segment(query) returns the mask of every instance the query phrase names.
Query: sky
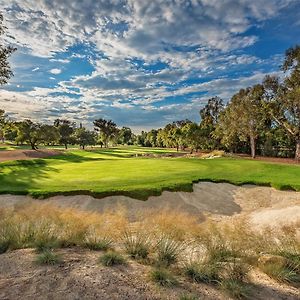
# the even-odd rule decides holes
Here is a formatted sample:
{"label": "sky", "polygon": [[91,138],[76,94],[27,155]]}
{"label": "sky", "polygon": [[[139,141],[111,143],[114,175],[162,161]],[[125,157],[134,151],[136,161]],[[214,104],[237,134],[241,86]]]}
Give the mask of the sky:
{"label": "sky", "polygon": [[11,118],[19,119],[28,118],[40,122],[52,123],[56,118],[66,118],[91,128],[93,120],[100,118],[111,119],[120,126],[130,126],[135,132],[161,127],[168,123],[186,118],[199,123],[199,111],[211,96],[219,96],[226,102],[241,88],[261,82],[266,74],[280,74],[280,67],[286,49],[300,42],[300,0],[109,0],[0,0],[0,9],[4,16],[7,31],[1,42],[15,45],[18,49],[12,56],[10,60],[14,76],[7,85],[0,87],[0,107],[6,111]]}

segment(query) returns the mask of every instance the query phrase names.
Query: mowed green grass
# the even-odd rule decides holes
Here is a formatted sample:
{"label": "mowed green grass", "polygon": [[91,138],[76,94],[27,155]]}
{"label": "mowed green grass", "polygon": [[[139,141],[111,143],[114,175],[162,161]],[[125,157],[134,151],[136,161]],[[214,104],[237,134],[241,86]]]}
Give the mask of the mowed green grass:
{"label": "mowed green grass", "polygon": [[229,182],[237,185],[248,183],[263,185],[269,185],[279,189],[292,189],[300,191],[300,166],[286,165],[246,159],[220,158],[207,160],[196,158],[136,157],[137,153],[163,153],[169,150],[161,149],[156,149],[128,147],[109,150],[83,151],[69,151],[62,155],[44,159],[5,162],[0,164],[0,193],[30,194],[36,197],[46,197],[57,194],[91,194],[98,197],[117,194],[128,195],[140,199],[145,199],[150,195],[160,194],[162,190],[180,190],[191,191],[193,182],[200,180],[204,181]]}

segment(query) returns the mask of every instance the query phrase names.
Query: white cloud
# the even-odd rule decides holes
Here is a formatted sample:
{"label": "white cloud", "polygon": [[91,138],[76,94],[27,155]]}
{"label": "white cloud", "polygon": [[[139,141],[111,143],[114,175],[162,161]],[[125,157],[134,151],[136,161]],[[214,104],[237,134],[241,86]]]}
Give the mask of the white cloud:
{"label": "white cloud", "polygon": [[37,67],[33,69],[32,68],[32,72],[35,72],[39,70],[41,68]]}
{"label": "white cloud", "polygon": [[49,71],[49,72],[56,75],[60,74],[62,71],[63,70],[56,68],[54,68]]}

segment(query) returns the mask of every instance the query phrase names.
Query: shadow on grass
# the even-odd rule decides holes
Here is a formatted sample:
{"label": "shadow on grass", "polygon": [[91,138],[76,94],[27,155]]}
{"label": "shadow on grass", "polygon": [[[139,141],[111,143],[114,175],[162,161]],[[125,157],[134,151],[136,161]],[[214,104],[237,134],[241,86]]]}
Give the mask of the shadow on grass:
{"label": "shadow on grass", "polygon": [[46,161],[42,159],[37,159],[35,160],[23,160],[0,164],[0,194],[22,194],[24,195],[30,193],[30,191],[34,186],[37,179],[48,178],[48,172],[54,172],[58,173],[60,171],[53,167],[48,165]]}

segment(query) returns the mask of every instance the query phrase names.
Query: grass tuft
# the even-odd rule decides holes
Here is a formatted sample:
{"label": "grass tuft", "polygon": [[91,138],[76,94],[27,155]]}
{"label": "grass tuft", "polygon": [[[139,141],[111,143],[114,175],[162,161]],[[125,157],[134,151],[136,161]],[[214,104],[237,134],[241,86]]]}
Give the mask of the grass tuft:
{"label": "grass tuft", "polygon": [[135,234],[131,232],[125,232],[124,234],[123,241],[125,248],[126,251],[130,256],[131,257],[135,259],[146,259],[150,253],[151,243],[150,239],[146,235],[139,233],[140,234]]}
{"label": "grass tuft", "polygon": [[166,270],[161,268],[158,268],[151,271],[150,276],[152,280],[153,281],[161,286],[166,287],[171,287],[176,285],[177,284],[177,280],[176,279],[170,272]]}
{"label": "grass tuft", "polygon": [[113,242],[113,240],[107,237],[98,238],[100,237],[96,238],[86,238],[84,242],[84,247],[94,251],[106,251],[112,248]]}
{"label": "grass tuft", "polygon": [[45,265],[56,265],[61,263],[62,261],[61,256],[49,250],[46,250],[42,252],[37,256],[36,261],[38,264]]}
{"label": "grass tuft", "polygon": [[205,263],[198,263],[192,262],[185,265],[184,270],[185,275],[187,276],[194,281],[198,283],[202,282],[205,283],[215,284],[219,281],[220,277],[219,273],[220,269],[219,265],[215,264]]}
{"label": "grass tuft", "polygon": [[184,242],[178,241],[173,240],[166,236],[163,236],[159,241],[157,245],[158,263],[159,265],[168,266],[177,262],[180,256],[180,255],[184,249]]}
{"label": "grass tuft", "polygon": [[99,261],[102,265],[107,266],[122,265],[126,263],[126,261],[124,257],[120,254],[116,252],[112,251],[106,253],[100,257]]}
{"label": "grass tuft", "polygon": [[228,295],[235,299],[245,299],[250,297],[250,290],[247,285],[243,282],[235,279],[228,279],[220,281],[220,285],[221,289],[225,291]]}

